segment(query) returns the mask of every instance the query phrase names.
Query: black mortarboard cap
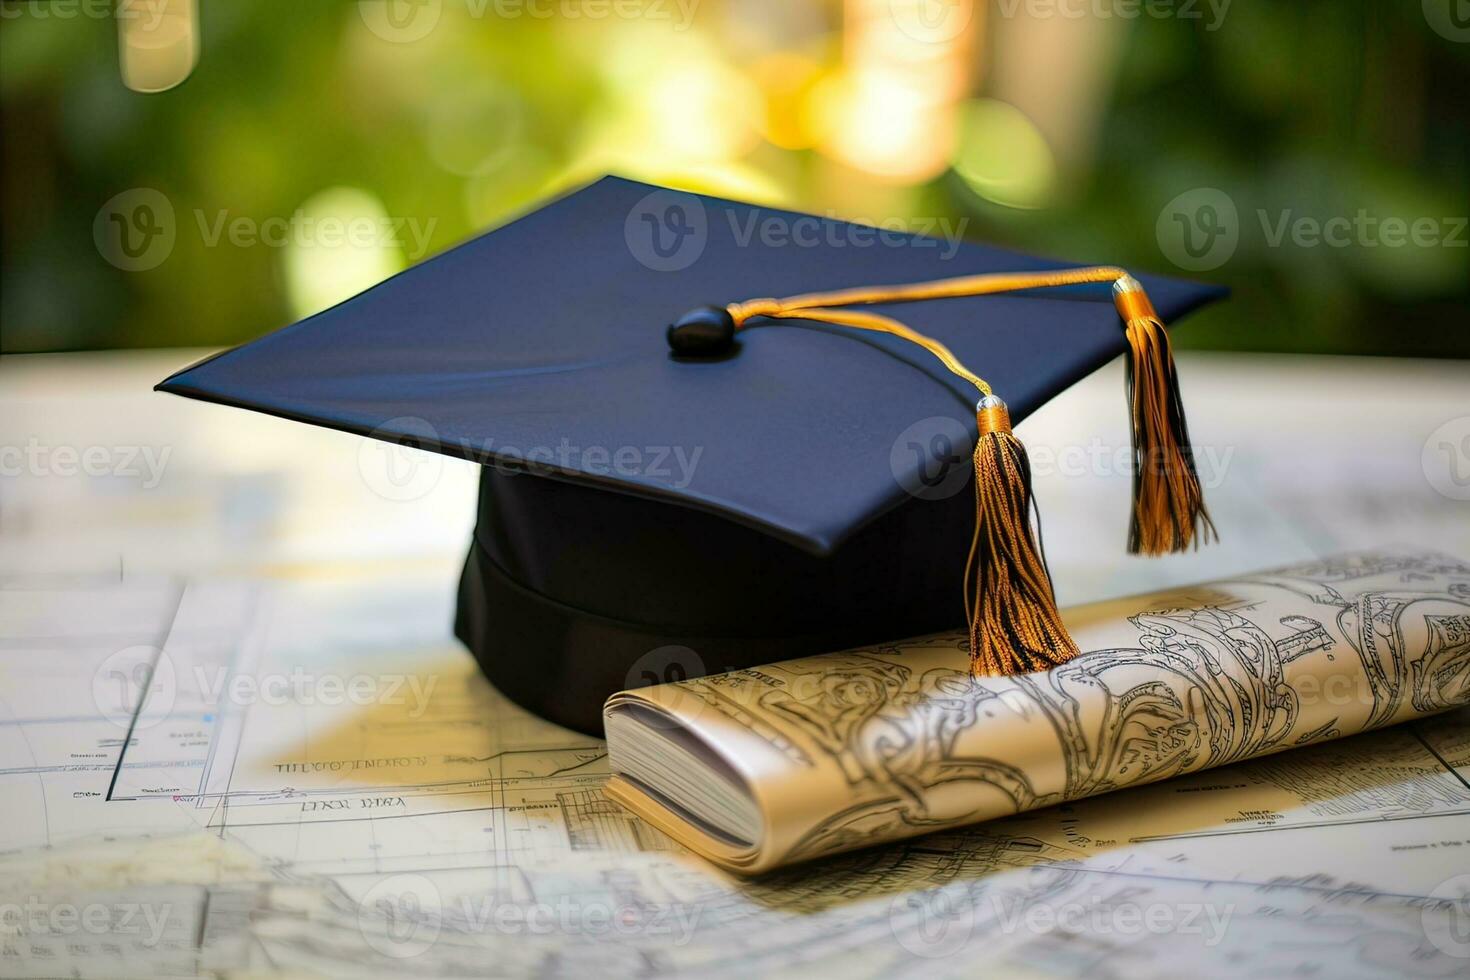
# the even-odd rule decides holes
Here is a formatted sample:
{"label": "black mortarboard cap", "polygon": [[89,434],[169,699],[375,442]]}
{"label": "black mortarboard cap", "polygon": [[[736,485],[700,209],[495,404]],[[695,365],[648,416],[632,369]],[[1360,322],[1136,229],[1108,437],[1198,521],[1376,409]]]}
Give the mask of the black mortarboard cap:
{"label": "black mortarboard cap", "polygon": [[[610,176],[416,266],[331,309],[178,372],[158,388],[483,462],[478,523],[460,586],[456,631],[503,693],[539,714],[582,731],[600,732],[602,700],[621,688],[948,629],[967,616],[959,587],[977,524],[977,494],[947,465],[970,458],[978,418],[975,388],[909,338],[773,302],[739,305],[754,298],[997,273],[1042,272],[1069,267],[1026,255],[677,192]],[[1060,288],[900,303],[848,298],[894,318],[991,382],[1015,421],[1131,346],[1130,377],[1155,401],[1134,408],[1134,430],[1178,401],[1166,348],[1151,360],[1121,323],[1111,272]],[[1158,318],[1169,322],[1221,294],[1211,286],[1142,276]],[[1012,545],[1005,540],[980,545],[981,561],[1003,564]],[[1177,521],[1174,535],[1140,550],[1173,550],[1190,538]],[[725,303],[742,331],[730,342]],[[1000,479],[1014,460],[998,452]]]}

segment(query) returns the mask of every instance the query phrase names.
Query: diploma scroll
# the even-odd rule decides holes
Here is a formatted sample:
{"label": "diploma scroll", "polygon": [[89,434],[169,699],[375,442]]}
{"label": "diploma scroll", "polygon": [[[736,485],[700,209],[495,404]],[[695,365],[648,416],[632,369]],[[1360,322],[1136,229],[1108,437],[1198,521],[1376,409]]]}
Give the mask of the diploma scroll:
{"label": "diploma scroll", "polygon": [[[965,636],[956,632],[618,693],[605,706],[614,776],[606,792],[687,846],[726,867],[746,873],[1072,800],[1374,729],[1470,703],[1470,565],[1441,555],[1354,555],[1151,595],[1072,608],[1064,619],[1085,653],[1047,672],[1011,677],[971,679]],[[687,771],[704,763],[728,789],[724,811],[753,815],[745,822],[701,819],[698,806],[680,806],[632,761],[629,718],[669,739]]]}

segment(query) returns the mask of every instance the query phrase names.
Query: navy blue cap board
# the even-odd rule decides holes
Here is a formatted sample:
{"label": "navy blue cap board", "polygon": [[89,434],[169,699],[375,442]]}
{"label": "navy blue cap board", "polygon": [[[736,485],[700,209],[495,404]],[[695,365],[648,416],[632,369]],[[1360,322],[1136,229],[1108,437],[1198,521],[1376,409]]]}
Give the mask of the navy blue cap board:
{"label": "navy blue cap board", "polygon": [[[665,330],[688,311],[761,297],[1068,266],[988,246],[944,241],[663,189],[610,176],[416,266],[322,313],[180,371],[158,389],[420,447],[484,463],[478,523],[460,588],[456,631],[503,693],[546,718],[597,733],[606,695],[649,679],[733,668],[952,627],[966,619],[959,587],[976,520],[974,498],[965,492],[932,492],[935,474],[969,448],[903,437],[928,421],[950,419],[976,437],[975,389],[904,338],[804,320],[749,321],[732,344],[712,355],[671,352]],[[876,307],[944,346],[994,386],[1016,421],[1129,347],[1108,283]],[[1139,276],[1161,319],[1170,322],[1223,294],[1217,287]]]}

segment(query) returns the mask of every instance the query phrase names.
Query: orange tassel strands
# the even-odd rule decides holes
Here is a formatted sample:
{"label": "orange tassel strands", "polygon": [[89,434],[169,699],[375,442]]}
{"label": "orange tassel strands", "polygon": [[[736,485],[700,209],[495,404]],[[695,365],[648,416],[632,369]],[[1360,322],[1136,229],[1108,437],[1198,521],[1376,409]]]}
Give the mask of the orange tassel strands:
{"label": "orange tassel strands", "polygon": [[755,299],[689,311],[669,328],[668,341],[676,352],[692,356],[718,354],[733,344],[735,334],[752,318],[798,319],[890,334],[929,350],[949,371],[973,384],[982,396],[977,406],[978,438],[974,449],[976,525],[964,577],[965,604],[970,633],[972,674],[999,675],[1041,670],[1074,657],[1079,650],[1060,619],[1042,549],[1033,528],[1031,474],[1025,449],[1012,433],[1006,404],[944,345],[885,315],[846,307],[967,296],[1090,283],[1113,283],[1113,297],[1130,347],[1127,369],[1134,465],[1133,498],[1128,545],[1131,552],[1155,555],[1179,551],[1215,536],[1193,460],[1167,331],[1137,280],[1120,268],[1103,266],[1038,272],[985,274],[908,284],[856,288],[788,297]]}
{"label": "orange tassel strands", "polygon": [[1005,675],[1040,670],[1067,661],[1079,651],[1062,622],[1044,557],[1031,525],[1032,494],[1029,462],[1023,445],[1012,433],[1007,406],[993,395],[984,397],[977,406],[978,437],[973,455],[975,471],[976,524],[965,574],[966,609],[970,635],[971,671],[977,675]]}
{"label": "orange tassel strands", "polygon": [[1182,551],[1218,536],[1205,506],[1186,425],[1176,372],[1166,329],[1136,279],[1125,275],[1114,283],[1114,295],[1130,347],[1127,372],[1134,460],[1133,503],[1128,542],[1129,552],[1153,555]]}

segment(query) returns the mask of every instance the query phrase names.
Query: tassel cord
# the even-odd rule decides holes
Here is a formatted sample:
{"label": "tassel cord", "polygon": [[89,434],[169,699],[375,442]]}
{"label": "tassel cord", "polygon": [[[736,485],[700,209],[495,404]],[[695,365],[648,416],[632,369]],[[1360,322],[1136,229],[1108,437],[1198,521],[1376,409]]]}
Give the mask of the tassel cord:
{"label": "tassel cord", "polygon": [[974,450],[976,520],[964,576],[964,603],[970,635],[972,673],[997,675],[1044,669],[1076,656],[1079,649],[1062,624],[1040,539],[1039,511],[1032,496],[1030,465],[1023,445],[1013,436],[1005,403],[993,395],[990,384],[966,367],[947,346],[884,314],[848,307],[974,296],[1030,289],[1108,282],[1129,343],[1127,379],[1134,464],[1129,551],[1151,554],[1179,551],[1215,533],[1206,510],[1192,456],[1167,332],[1139,283],[1121,267],[1097,266],[1029,273],[991,273],[901,285],[864,287],[731,303],[723,308],[737,332],[752,318],[801,319],[897,336],[930,352],[952,373],[973,385],[981,396],[976,408],[978,437]]}

